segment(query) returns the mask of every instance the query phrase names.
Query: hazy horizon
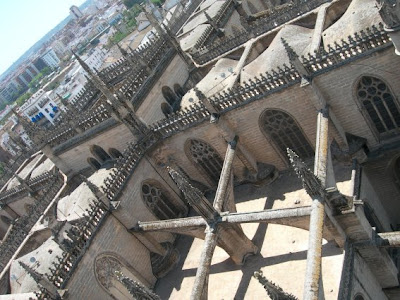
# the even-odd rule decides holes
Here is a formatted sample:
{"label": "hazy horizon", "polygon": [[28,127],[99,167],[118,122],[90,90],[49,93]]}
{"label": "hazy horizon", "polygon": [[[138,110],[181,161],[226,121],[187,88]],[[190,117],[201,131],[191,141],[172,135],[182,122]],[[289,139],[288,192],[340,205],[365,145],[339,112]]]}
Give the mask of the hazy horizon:
{"label": "hazy horizon", "polygon": [[73,5],[79,6],[87,0],[19,0],[7,1],[9,0],[0,2],[0,36],[4,46],[0,48],[0,76],[31,47],[52,29],[56,26],[69,15],[69,8]]}

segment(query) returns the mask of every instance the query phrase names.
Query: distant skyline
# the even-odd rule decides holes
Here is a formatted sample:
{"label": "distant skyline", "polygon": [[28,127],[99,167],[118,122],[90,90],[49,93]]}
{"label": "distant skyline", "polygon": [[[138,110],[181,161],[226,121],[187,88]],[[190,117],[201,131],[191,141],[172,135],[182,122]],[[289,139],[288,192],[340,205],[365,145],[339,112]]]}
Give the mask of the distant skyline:
{"label": "distant skyline", "polygon": [[69,15],[69,8],[73,5],[79,6],[87,0],[0,0],[0,39],[1,43],[0,52],[0,74],[4,73],[14,62],[47,33]]}

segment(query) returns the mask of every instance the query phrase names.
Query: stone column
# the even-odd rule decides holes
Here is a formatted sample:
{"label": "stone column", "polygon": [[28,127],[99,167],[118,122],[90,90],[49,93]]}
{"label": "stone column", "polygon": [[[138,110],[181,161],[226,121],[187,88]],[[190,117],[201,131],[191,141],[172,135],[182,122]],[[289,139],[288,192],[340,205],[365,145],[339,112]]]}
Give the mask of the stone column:
{"label": "stone column", "polygon": [[74,175],[74,173],[68,164],[62,159],[58,156],[54,154],[53,150],[50,145],[45,145],[41,150],[65,175],[70,176]]}
{"label": "stone column", "polygon": [[379,11],[379,13],[385,25],[384,28],[389,35],[392,41],[395,48],[395,54],[400,55],[400,0],[376,0],[376,5]]}

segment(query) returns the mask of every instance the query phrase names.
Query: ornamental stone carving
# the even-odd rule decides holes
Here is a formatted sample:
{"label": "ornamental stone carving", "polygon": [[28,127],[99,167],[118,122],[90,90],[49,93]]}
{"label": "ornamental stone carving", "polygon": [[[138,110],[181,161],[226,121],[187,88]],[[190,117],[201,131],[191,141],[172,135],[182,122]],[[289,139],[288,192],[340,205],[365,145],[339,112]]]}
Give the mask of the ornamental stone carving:
{"label": "ornamental stone carving", "polygon": [[117,279],[116,276],[116,271],[121,272],[122,267],[120,262],[114,257],[107,255],[106,256],[102,256],[97,259],[96,258],[95,266],[95,270],[96,276],[101,284],[108,290],[112,287],[114,287],[113,280],[113,279]]}

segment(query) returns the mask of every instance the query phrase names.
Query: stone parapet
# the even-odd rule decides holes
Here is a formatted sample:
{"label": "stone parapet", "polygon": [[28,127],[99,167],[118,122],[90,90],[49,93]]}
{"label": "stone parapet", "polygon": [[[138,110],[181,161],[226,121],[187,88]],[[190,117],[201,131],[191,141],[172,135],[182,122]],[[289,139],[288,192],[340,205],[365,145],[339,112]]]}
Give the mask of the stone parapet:
{"label": "stone parapet", "polygon": [[270,14],[257,19],[249,25],[246,29],[239,32],[232,36],[228,36],[217,43],[199,48],[191,54],[197,64],[202,65],[234,49],[244,45],[248,40],[250,35],[256,37],[266,33],[300,16],[308,13],[325,3],[330,2],[330,0],[310,0],[306,1],[298,0],[293,5],[289,5],[282,9],[274,11]]}

